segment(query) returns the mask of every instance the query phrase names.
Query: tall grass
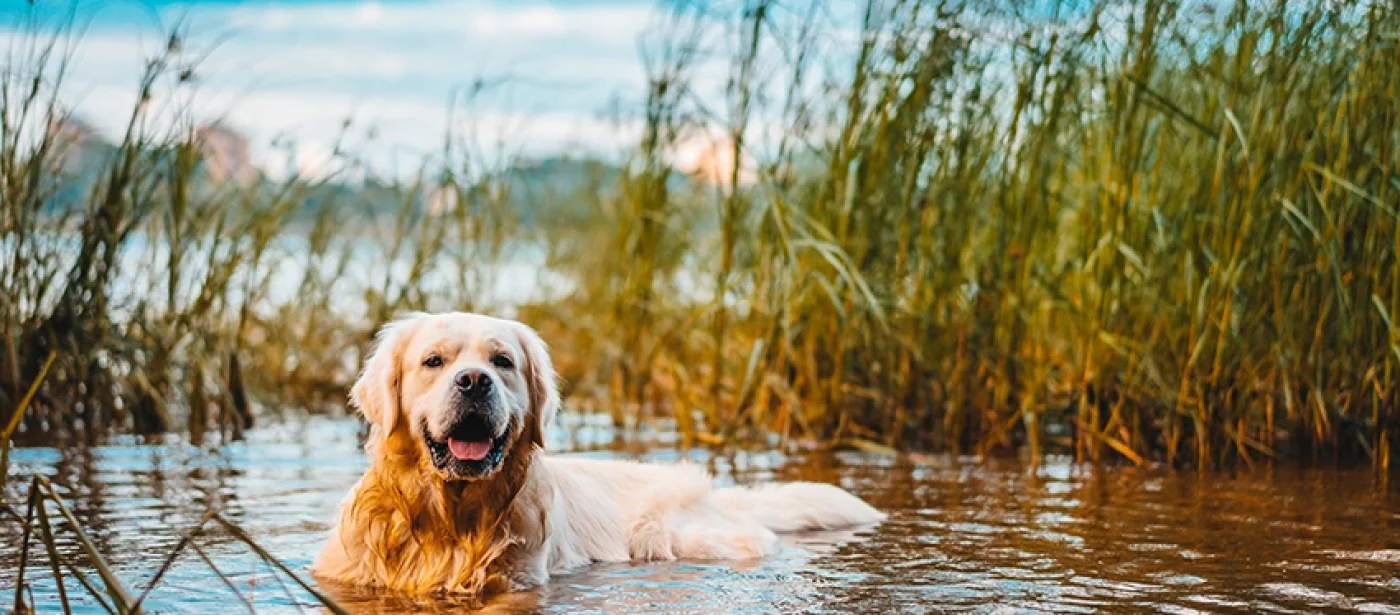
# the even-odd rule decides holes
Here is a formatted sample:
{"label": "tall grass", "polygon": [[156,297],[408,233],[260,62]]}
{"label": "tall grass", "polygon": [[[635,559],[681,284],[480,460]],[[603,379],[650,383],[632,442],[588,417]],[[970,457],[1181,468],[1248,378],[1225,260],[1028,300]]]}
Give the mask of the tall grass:
{"label": "tall grass", "polygon": [[[410,307],[472,309],[489,283],[489,272],[474,265],[507,257],[505,238],[514,224],[498,185],[488,180],[489,161],[468,159],[458,134],[449,135],[436,162],[410,181],[365,180],[358,190],[345,185],[362,163],[346,152],[338,156],[332,173],[315,179],[294,175],[279,181],[220,179],[210,168],[206,133],[187,105],[198,94],[200,50],[176,27],[136,84],[139,95],[122,133],[111,145],[72,130],[74,119],[61,103],[61,86],[77,40],[67,21],[53,24],[34,18],[22,45],[9,51],[0,79],[0,203],[0,323],[5,333],[0,355],[0,408],[26,438],[97,437],[117,430],[153,435],[180,428],[199,441],[212,430],[235,439],[252,423],[258,405],[317,409],[343,401],[345,384],[377,322]],[[443,216],[429,216],[424,209],[431,198],[460,205]],[[35,381],[32,408],[22,416],[13,409]],[[290,297],[276,298],[276,283],[292,290]],[[426,284],[436,274],[439,288]]]}
{"label": "tall grass", "polygon": [[[1384,471],[1394,456],[1400,335],[1399,200],[1400,15],[1386,3],[976,3],[922,0],[787,4],[748,0],[739,4],[663,5],[642,47],[650,85],[634,118],[642,137],[611,174],[606,163],[583,186],[541,198],[528,225],[512,192],[510,160],[489,160],[454,139],[415,180],[346,192],[332,179],[203,188],[198,134],[190,120],[158,123],[140,106],[99,182],[75,212],[46,207],[63,178],[56,142],[32,119],[58,116],[64,35],[36,40],[4,77],[3,216],[5,349],[0,361],[0,408],[13,408],[51,351],[59,356],[25,420],[26,430],[234,430],[252,419],[252,406],[337,404],[375,325],[404,308],[495,309],[483,296],[493,268],[520,246],[541,245],[568,290],[517,308],[551,341],[575,408],[610,412],[619,425],[671,420],[688,441],[722,442],[767,437],[974,452],[1068,450],[1085,459],[1157,460],[1206,467],[1278,457],[1367,459]],[[160,283],[136,305],[112,305],[113,266],[137,234],[170,250],[150,263]],[[734,165],[706,181],[677,181],[673,153],[697,135],[715,136]],[[142,90],[188,87],[179,36],[139,85]],[[266,281],[285,258],[304,260],[297,302],[270,302]],[[357,248],[393,265],[364,274],[350,254]],[[432,216],[425,195],[444,191],[460,206]],[[370,192],[399,204],[390,211],[363,201]],[[288,236],[304,237],[304,250],[278,244]]]}
{"label": "tall grass", "polygon": [[[672,300],[594,327],[628,332],[644,321],[650,339],[624,345],[651,374],[613,403],[672,412],[682,429],[715,435],[775,433],[827,440],[853,437],[895,444],[982,452],[1018,446],[1067,446],[1084,458],[1158,459],[1207,466],[1279,456],[1369,458],[1382,469],[1393,455],[1396,363],[1399,356],[1396,208],[1397,14],[1383,4],[1274,5],[1196,3],[1006,4],[908,1],[865,4],[855,37],[829,5],[812,11],[753,2],[690,23],[711,51],[731,50],[727,110],[701,122],[728,134],[728,144],[754,161],[758,181],[740,187],[738,170],[713,193],[715,236],[685,237],[695,267],[712,273],[711,301]],[[699,69],[657,72],[653,96],[690,86]],[[554,341],[569,354],[604,355],[590,337]],[[666,118],[646,118],[650,130],[671,131],[689,107]],[[631,194],[636,212],[667,206],[661,197]],[[598,243],[635,237],[630,229],[605,225]],[[755,137],[754,117],[776,125],[778,136]],[[651,265],[623,257],[618,272]],[[588,381],[587,364],[568,376]]]}

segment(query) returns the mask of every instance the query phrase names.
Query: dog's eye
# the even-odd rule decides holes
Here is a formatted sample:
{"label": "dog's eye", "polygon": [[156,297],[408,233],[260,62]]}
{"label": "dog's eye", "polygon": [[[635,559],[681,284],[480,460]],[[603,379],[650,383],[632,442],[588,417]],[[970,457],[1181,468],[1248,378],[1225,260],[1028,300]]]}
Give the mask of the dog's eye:
{"label": "dog's eye", "polygon": [[442,357],[435,355],[429,355],[423,362],[423,366],[430,368],[437,368],[442,367],[444,363]]}
{"label": "dog's eye", "polygon": [[491,360],[492,364],[501,369],[509,369],[515,366],[514,364],[508,356],[502,354],[494,356]]}

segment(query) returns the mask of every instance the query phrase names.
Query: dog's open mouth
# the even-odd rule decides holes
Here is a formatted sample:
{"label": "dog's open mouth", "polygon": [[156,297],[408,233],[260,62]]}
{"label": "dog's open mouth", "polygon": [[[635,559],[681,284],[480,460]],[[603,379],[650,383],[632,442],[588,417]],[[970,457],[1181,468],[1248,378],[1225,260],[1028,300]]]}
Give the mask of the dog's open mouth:
{"label": "dog's open mouth", "polygon": [[485,419],[478,415],[472,414],[465,417],[453,428],[444,441],[439,441],[425,434],[425,440],[431,454],[433,464],[438,469],[461,478],[469,478],[481,476],[490,472],[502,461],[504,450],[510,430],[498,437],[492,437],[494,431]]}

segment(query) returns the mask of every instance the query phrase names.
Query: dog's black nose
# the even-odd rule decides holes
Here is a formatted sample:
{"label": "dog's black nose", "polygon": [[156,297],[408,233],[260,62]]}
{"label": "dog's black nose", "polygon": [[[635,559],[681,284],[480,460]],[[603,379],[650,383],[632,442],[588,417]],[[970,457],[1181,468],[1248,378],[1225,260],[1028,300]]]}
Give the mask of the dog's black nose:
{"label": "dog's black nose", "polygon": [[486,370],[479,368],[468,368],[456,373],[455,382],[459,390],[465,394],[475,397],[483,396],[491,390],[491,377]]}

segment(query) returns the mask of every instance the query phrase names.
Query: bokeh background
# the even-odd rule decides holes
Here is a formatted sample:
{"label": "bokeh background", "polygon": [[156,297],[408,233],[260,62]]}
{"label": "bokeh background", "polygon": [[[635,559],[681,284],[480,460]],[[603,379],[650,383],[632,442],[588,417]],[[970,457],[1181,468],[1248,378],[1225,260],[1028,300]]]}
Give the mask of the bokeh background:
{"label": "bokeh background", "polygon": [[1400,308],[1396,12],[1388,3],[1052,2],[492,2],[35,2],[6,4],[0,187],[3,191],[0,404],[21,439],[96,438],[123,432],[233,438],[256,421],[344,411],[344,394],[378,325],[407,309],[478,310],[527,320],[553,345],[572,411],[607,414],[618,427],[658,426],[682,434],[682,443],[787,442],[912,450],[1068,452],[1079,458],[1214,467],[1274,458],[1357,460],[1385,470],[1393,457]]}

